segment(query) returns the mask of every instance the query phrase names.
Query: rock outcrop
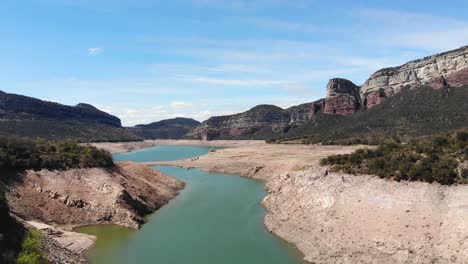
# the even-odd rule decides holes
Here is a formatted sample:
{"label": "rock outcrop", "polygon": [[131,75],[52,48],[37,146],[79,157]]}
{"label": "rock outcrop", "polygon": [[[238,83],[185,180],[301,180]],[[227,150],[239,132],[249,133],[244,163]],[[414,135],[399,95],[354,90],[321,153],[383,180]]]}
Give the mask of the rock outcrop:
{"label": "rock outcrop", "polygon": [[[202,140],[223,139],[262,139],[270,137],[281,131],[284,127],[290,123],[291,118],[291,114],[287,111],[279,107],[271,105],[260,105],[240,114],[225,116],[212,117],[205,121],[198,127],[195,130],[188,134],[188,137],[202,138]],[[297,111],[295,116],[301,118],[305,118],[305,116],[301,116],[300,111]],[[305,115],[303,110],[301,114]]]}
{"label": "rock outcrop", "polygon": [[97,169],[74,169],[66,171],[27,171],[21,176],[19,181],[8,183],[9,189],[7,196],[11,210],[25,220],[34,220],[61,225],[116,224],[132,228],[138,228],[144,221],[144,216],[158,209],[175,197],[184,186],[183,183],[141,164],[132,162],[119,162],[114,170]]}
{"label": "rock outcrop", "polygon": [[462,86],[468,84],[468,46],[459,49],[438,54],[421,59],[409,62],[400,66],[396,67],[382,69],[374,73],[365,83],[361,88],[360,92],[365,108],[369,108],[381,102],[384,97],[393,95],[399,92],[403,86],[408,86],[415,87],[423,85],[428,85],[436,88],[440,88],[448,86]]}
{"label": "rock outcrop", "polygon": [[347,115],[355,113],[360,107],[360,102],[359,87],[350,81],[345,79],[336,78],[330,80],[327,86],[327,96],[325,102],[324,113],[329,114]]}

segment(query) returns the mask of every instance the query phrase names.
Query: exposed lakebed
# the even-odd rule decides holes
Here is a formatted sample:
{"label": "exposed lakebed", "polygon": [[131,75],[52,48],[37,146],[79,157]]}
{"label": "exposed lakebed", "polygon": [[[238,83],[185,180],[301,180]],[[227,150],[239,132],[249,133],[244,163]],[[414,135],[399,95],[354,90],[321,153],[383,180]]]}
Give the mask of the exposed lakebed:
{"label": "exposed lakebed", "polygon": [[[120,263],[149,263],[172,264],[188,263],[195,264],[242,264],[294,264],[303,263],[301,254],[290,245],[267,231],[263,224],[263,218],[266,212],[259,202],[266,195],[263,182],[233,175],[213,174],[194,169],[189,170],[170,166],[159,166],[155,168],[166,174],[177,178],[187,183],[186,187],[177,198],[147,218],[148,222],[141,229],[136,231],[112,225],[90,226],[79,228],[78,231],[90,234],[97,235],[98,239],[95,247],[88,252],[89,259],[93,264]],[[158,161],[190,158],[208,153],[209,148],[190,146],[160,146],[132,153],[115,155],[115,160],[150,161]]]}

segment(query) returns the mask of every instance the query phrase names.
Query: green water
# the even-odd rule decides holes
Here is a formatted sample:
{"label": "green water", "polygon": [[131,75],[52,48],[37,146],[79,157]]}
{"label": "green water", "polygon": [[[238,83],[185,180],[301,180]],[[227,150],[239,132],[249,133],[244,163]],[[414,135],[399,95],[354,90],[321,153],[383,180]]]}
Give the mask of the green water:
{"label": "green water", "polygon": [[[88,253],[91,263],[134,264],[144,263],[167,264],[297,264],[302,263],[300,254],[291,246],[267,231],[263,224],[265,210],[259,203],[266,194],[262,182],[230,175],[206,173],[196,169],[189,170],[167,166],[157,166],[156,169],[186,182],[187,186],[180,195],[167,205],[148,217],[148,221],[141,230],[135,231],[111,225],[83,227],[78,231],[98,236],[97,245]],[[115,156],[116,160],[150,161],[187,158],[207,153],[209,149],[203,147],[161,146],[143,151]]]}

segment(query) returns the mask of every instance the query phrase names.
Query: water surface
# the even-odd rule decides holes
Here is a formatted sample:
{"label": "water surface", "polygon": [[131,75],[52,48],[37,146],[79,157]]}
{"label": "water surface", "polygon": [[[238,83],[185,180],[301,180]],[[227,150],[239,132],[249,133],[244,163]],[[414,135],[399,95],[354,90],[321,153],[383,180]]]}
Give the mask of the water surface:
{"label": "water surface", "polygon": [[[156,169],[186,182],[187,186],[180,195],[167,205],[148,217],[148,221],[141,230],[135,231],[115,226],[92,226],[81,228],[80,231],[98,236],[97,245],[88,253],[92,263],[119,263],[200,264],[302,264],[300,253],[290,245],[267,231],[263,224],[265,210],[259,203],[266,194],[262,182],[231,175],[205,173],[197,169],[188,170],[169,166],[157,166]],[[193,157],[207,153],[210,148],[202,147],[174,146],[162,146],[142,151],[114,156],[116,160],[152,161],[159,160],[170,160]]]}

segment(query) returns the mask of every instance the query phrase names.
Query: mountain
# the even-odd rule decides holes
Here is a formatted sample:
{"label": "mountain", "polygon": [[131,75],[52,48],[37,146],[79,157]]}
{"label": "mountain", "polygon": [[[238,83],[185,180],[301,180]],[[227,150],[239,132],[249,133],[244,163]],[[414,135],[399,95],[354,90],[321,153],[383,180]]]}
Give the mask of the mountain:
{"label": "mountain", "polygon": [[[361,86],[355,84],[351,81],[341,78],[335,78],[330,80],[326,88],[327,94],[326,98],[309,103],[284,109],[274,106],[257,106],[246,112],[229,116],[213,117],[204,122],[187,136],[206,140],[219,139],[253,139],[298,138],[323,139],[346,138],[338,135],[342,133],[349,136],[362,135],[364,131],[373,132],[371,128],[376,128],[378,133],[389,132],[399,132],[417,135],[427,134],[437,131],[444,131],[448,128],[468,127],[463,111],[467,111],[462,100],[466,99],[466,88],[452,89],[454,87],[461,87],[468,84],[468,46],[442,53],[406,63],[400,66],[382,69],[376,72]],[[379,105],[383,105],[388,99],[393,108],[381,107],[374,111],[369,111]],[[433,118],[418,120],[413,117],[427,117],[425,113],[431,113]],[[406,103],[415,105],[403,105],[394,100],[401,100]],[[347,133],[342,128],[348,128],[353,131]],[[426,108],[429,102],[433,104],[430,108]],[[411,87],[408,92],[404,87]],[[354,116],[349,119],[344,116]],[[445,127],[433,128],[440,125]],[[453,120],[453,115],[458,117]],[[454,105],[461,107],[457,109]]]}
{"label": "mountain", "polygon": [[187,118],[182,118],[177,118],[164,120],[145,125],[138,125],[134,127],[130,127],[126,129],[141,138],[146,139],[179,139],[195,128],[201,123],[193,119]]}
{"label": "mountain", "polygon": [[75,139],[86,142],[91,141],[132,141],[140,139],[123,128],[122,129],[120,119],[114,116],[99,110],[91,105],[82,103],[75,106],[69,106],[25,96],[6,93],[0,90],[0,136],[22,136],[35,138],[37,137],[56,140],[63,139]]}
{"label": "mountain", "polygon": [[468,127],[468,86],[458,87],[447,87],[436,90],[428,86],[411,89],[408,85],[393,96],[388,98],[380,104],[365,111],[359,111],[350,115],[329,114],[322,112],[318,113],[315,118],[302,125],[293,128],[279,138],[277,142],[299,139],[312,143],[322,142],[337,143],[373,143],[394,137],[407,137],[422,136],[451,131]]}
{"label": "mountain", "polygon": [[232,115],[212,117],[205,121],[199,126],[188,134],[186,137],[206,140],[219,139],[262,139],[274,137],[282,132],[285,127],[289,125],[298,124],[305,122],[311,118],[310,103],[309,103],[285,109],[272,105],[259,105],[243,113]]}

